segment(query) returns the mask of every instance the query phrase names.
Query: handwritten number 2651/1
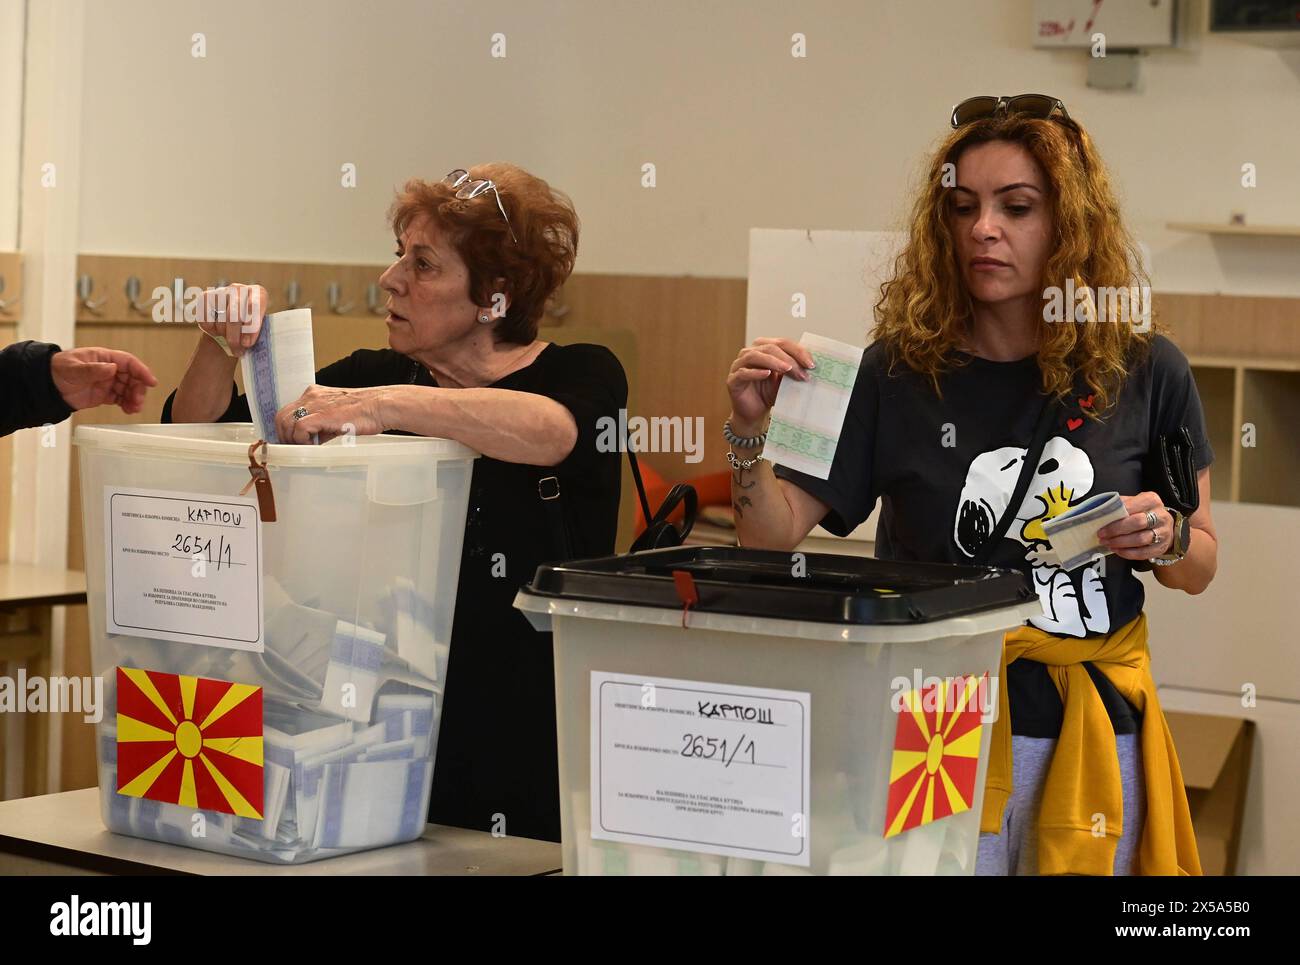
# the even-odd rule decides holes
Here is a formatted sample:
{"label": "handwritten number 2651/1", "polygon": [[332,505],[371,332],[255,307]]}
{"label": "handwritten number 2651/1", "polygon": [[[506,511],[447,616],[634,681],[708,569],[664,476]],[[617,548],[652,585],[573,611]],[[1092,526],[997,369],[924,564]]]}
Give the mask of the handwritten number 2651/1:
{"label": "handwritten number 2651/1", "polygon": [[178,552],[191,556],[195,554],[201,554],[208,563],[216,562],[217,566],[232,565],[232,547],[224,542],[224,536],[219,539],[216,561],[212,560],[212,541],[211,537],[177,534],[172,548]]}
{"label": "handwritten number 2651/1", "polygon": [[719,759],[728,767],[739,753],[747,753],[751,764],[755,763],[755,749],[753,740],[746,741],[744,734],[737,743],[732,745],[731,754],[728,753],[728,740],[687,733],[683,735],[683,745],[680,755],[684,757],[692,757],[707,760]]}

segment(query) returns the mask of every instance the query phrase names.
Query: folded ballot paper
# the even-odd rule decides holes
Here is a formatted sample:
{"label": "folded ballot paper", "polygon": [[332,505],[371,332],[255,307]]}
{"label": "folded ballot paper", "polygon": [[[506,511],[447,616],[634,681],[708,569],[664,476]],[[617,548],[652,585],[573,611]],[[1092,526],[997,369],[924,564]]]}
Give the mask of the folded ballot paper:
{"label": "folded ballot paper", "polygon": [[1097,531],[1112,522],[1126,518],[1129,514],[1118,494],[1114,492],[1095,494],[1064,513],[1043,522],[1043,529],[1052,545],[1043,555],[1047,561],[1067,570],[1072,570],[1107,552],[1097,538]]}
{"label": "folded ballot paper", "polygon": [[763,455],[771,461],[822,479],[828,479],[864,349],[805,332],[799,342],[813,354],[815,367],[808,371],[809,381],[801,381],[787,376],[782,379],[772,414]]}
{"label": "folded ballot paper", "polygon": [[244,384],[253,421],[261,438],[270,443],[280,443],[275,428],[275,416],[283,406],[298,399],[315,380],[315,366],[311,310],[303,308],[273,313],[264,317],[257,343],[242,356],[241,363]]}

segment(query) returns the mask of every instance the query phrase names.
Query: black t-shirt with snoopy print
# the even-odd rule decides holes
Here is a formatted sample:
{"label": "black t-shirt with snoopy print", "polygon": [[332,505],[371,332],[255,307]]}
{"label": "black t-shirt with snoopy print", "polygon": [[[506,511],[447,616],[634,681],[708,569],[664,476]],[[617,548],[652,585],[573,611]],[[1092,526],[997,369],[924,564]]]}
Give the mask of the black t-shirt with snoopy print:
{"label": "black t-shirt with snoopy print", "polygon": [[[1002,363],[973,357],[940,378],[941,399],[927,377],[898,363],[891,374],[886,346],[875,342],[864,353],[829,478],[825,481],[777,464],[775,472],[830,506],[822,525],[837,535],[846,535],[865,520],[879,498],[883,502],[874,551],[882,559],[968,564],[1007,507],[1041,408],[1037,357]],[[1083,389],[1058,407],[1036,475],[1016,517],[992,555],[990,565],[1022,569],[1038,594],[1044,613],[1028,623],[1058,636],[1103,636],[1136,618],[1144,603],[1144,587],[1127,560],[1114,555],[1067,572],[1038,558],[1048,542],[1041,523],[1095,494],[1111,491],[1130,496],[1143,491],[1143,464],[1158,435],[1187,425],[1195,447],[1194,462],[1198,471],[1213,462],[1199,396],[1185,355],[1165,337],[1156,335],[1145,358],[1131,367],[1118,398],[1100,422],[1084,416],[1095,400]],[[1058,737],[1064,708],[1044,665],[1021,659],[1008,668],[1007,688],[1014,735]],[[1136,733],[1139,715],[1094,666],[1086,664],[1118,733]]]}

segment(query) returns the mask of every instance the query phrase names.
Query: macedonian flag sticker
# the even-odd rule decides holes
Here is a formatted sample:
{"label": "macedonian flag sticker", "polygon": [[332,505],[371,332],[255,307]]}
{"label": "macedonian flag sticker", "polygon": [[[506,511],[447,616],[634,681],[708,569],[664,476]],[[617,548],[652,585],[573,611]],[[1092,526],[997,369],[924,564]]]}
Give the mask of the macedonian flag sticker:
{"label": "macedonian flag sticker", "polygon": [[263,818],[263,708],[261,687],[206,678],[117,667],[117,791],[123,795],[257,819]]}
{"label": "macedonian flag sticker", "polygon": [[987,672],[982,679],[968,675],[940,681],[918,690],[912,689],[901,694],[896,708],[897,722],[891,765],[884,834],[885,838],[972,808],[983,726],[981,696],[987,693]]}

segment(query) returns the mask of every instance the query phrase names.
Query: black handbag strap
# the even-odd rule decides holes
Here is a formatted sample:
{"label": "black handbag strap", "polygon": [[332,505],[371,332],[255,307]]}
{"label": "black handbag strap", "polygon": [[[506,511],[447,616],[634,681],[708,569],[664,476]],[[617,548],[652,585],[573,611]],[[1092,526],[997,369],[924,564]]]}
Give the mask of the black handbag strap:
{"label": "black handbag strap", "polygon": [[1053,396],[1048,396],[1044,401],[1036,423],[1033,436],[1007,507],[987,539],[974,554],[973,561],[976,565],[986,565],[993,555],[998,545],[1008,530],[1028,490],[1039,463],[1052,426],[1057,407]]}
{"label": "black handbag strap", "polygon": [[[630,552],[680,545],[693,528],[698,508],[698,498],[695,488],[686,484],[676,484],[656,512],[651,513],[638,461],[629,441],[625,446],[643,515],[647,527],[630,548]],[[538,494],[553,534],[553,544],[561,554],[560,560],[574,560],[575,555],[564,511],[559,477],[551,473],[540,477],[538,481]],[[666,519],[683,501],[685,505],[684,521],[680,529]]]}

